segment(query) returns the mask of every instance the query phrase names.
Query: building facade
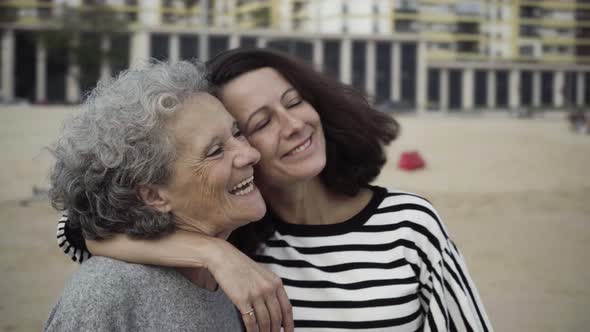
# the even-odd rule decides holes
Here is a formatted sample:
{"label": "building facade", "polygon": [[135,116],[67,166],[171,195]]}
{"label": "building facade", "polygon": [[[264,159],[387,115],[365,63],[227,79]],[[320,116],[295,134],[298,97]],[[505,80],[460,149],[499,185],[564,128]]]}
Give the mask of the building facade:
{"label": "building facade", "polygon": [[[37,102],[78,102],[99,78],[112,75],[149,57],[174,60],[196,58],[206,60],[221,51],[236,47],[270,47],[298,56],[321,70],[363,90],[377,103],[388,99],[415,110],[443,112],[533,108],[555,109],[588,107],[590,103],[590,0],[535,1],[531,0],[420,0],[414,1],[392,0],[124,0],[39,0],[35,1],[0,1],[0,12],[9,13],[0,19],[2,64],[0,87],[4,99],[24,98]],[[80,41],[101,51],[116,50],[123,55],[119,60],[105,60],[98,66],[86,69],[83,63],[75,64],[67,61],[67,50],[47,49],[38,36],[39,32],[60,28],[55,19],[65,5],[87,12],[105,5],[129,24],[120,31],[105,33],[90,30],[81,32]]]}

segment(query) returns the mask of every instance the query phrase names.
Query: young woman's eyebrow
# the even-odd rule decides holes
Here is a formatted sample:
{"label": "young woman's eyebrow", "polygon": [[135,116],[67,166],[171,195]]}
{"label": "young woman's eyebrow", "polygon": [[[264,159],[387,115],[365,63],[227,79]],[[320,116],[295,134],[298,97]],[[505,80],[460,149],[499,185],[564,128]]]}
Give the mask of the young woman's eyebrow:
{"label": "young woman's eyebrow", "polygon": [[262,106],[256,110],[251,114],[249,116],[246,121],[246,124],[244,129],[248,128],[252,119],[259,113],[264,111],[265,109],[266,111],[266,106]]}
{"label": "young woman's eyebrow", "polygon": [[282,103],[283,101],[283,100],[287,95],[288,93],[292,91],[296,91],[297,90],[293,87],[291,87],[286,90],[285,90],[281,96],[280,100],[281,100]]}

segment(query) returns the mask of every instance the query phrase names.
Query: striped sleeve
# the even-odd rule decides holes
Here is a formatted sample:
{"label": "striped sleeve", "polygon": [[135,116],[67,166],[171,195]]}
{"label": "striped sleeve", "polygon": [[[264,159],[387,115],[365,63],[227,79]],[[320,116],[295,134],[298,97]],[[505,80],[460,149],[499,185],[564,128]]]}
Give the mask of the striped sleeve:
{"label": "striped sleeve", "polygon": [[464,259],[456,246],[450,238],[437,212],[426,200],[419,203],[422,207],[422,213],[415,214],[415,221],[428,229],[428,240],[417,240],[416,242],[423,255],[417,255],[417,264],[420,268],[419,276],[420,288],[419,292],[422,306],[425,313],[423,332],[450,331],[484,332],[493,331],[476,288],[468,272]]}
{"label": "striped sleeve", "polygon": [[88,250],[85,244],[84,238],[82,234],[82,230],[79,228],[70,228],[68,222],[68,215],[64,213],[58,221],[57,228],[57,243],[61,250],[75,262],[81,263],[91,257],[92,255]]}
{"label": "striped sleeve", "polygon": [[423,305],[426,313],[424,331],[493,331],[476,288],[468,272],[462,256],[450,239],[443,245],[440,261],[431,266],[432,271],[428,271],[421,278],[422,293],[424,297]]}

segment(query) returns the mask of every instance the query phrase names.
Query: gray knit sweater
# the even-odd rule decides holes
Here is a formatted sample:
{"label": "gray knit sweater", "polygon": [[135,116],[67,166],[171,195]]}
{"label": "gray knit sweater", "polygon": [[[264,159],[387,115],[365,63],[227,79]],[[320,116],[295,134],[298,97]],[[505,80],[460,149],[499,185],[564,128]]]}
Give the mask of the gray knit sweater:
{"label": "gray knit sweater", "polygon": [[58,302],[53,309],[44,327],[44,331],[213,331],[242,331],[239,313],[221,289],[214,292],[197,287],[174,269],[143,265],[131,264],[104,257],[94,257],[84,263],[67,284]]}

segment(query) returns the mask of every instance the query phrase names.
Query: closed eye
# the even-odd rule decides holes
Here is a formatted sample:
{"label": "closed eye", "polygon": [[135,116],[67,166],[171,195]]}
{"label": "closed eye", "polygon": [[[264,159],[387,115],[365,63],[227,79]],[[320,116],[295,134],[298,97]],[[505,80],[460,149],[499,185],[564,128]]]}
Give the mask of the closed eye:
{"label": "closed eye", "polygon": [[287,109],[288,107],[289,109],[295,107],[299,105],[303,102],[303,99],[298,99],[294,100],[287,105]]}
{"label": "closed eye", "polygon": [[236,127],[234,130],[233,135],[235,138],[239,138],[244,136],[242,132],[239,128]]}
{"label": "closed eye", "polygon": [[251,129],[249,134],[255,133],[257,131],[262,129],[267,126],[267,125],[270,121],[270,118],[267,118],[257,123],[252,130]]}
{"label": "closed eye", "polygon": [[222,152],[223,154],[223,148],[220,146],[215,146],[208,150],[206,157],[213,157],[221,154]]}

